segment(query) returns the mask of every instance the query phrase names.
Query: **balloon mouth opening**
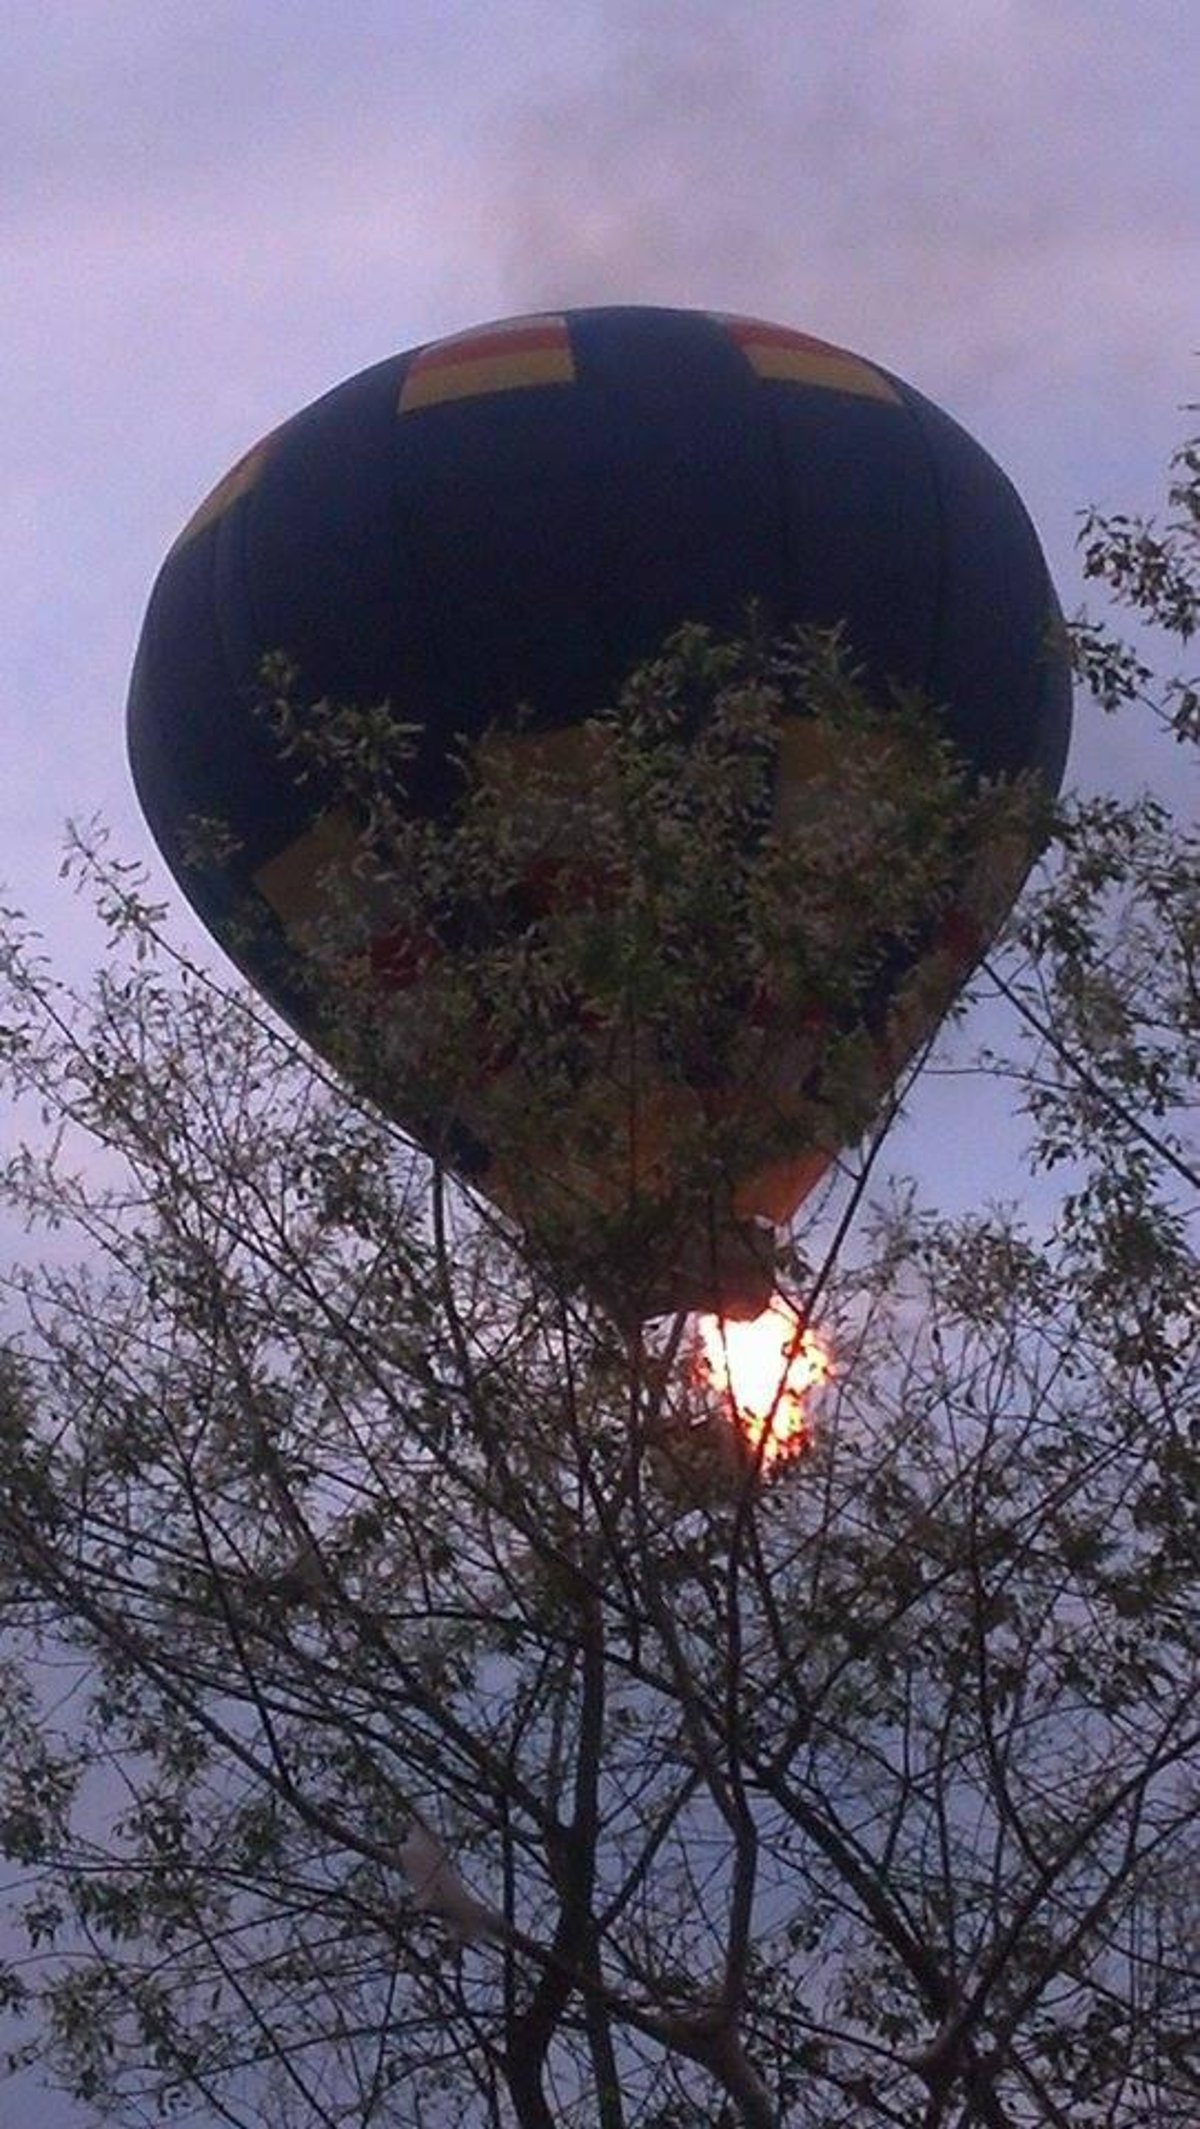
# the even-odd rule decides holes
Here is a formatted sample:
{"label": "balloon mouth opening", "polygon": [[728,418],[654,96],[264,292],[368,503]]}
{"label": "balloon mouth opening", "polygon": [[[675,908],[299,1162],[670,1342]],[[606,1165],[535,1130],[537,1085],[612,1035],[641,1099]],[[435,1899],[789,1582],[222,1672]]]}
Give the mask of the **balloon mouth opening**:
{"label": "balloon mouth opening", "polygon": [[581,1268],[582,1280],[612,1313],[632,1326],[682,1314],[708,1316],[735,1323],[752,1323],[769,1307],[776,1290],[775,1229],[764,1219],[727,1220],[718,1225],[700,1225],[681,1241],[650,1251],[640,1264],[614,1263],[602,1258]]}
{"label": "balloon mouth opening", "polygon": [[646,1316],[686,1312],[716,1316],[735,1322],[752,1322],[768,1308],[775,1289],[775,1239],[773,1227],[763,1219],[729,1221],[715,1232],[697,1236],[684,1245],[662,1278],[661,1291],[650,1296],[653,1305]]}

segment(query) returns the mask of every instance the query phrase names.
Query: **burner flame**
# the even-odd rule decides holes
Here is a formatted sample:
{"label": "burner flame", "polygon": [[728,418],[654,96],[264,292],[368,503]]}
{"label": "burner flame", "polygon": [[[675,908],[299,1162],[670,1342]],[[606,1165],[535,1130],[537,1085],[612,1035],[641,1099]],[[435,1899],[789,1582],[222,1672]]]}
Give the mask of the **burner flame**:
{"label": "burner flame", "polygon": [[697,1342],[694,1361],[696,1380],[717,1393],[726,1403],[728,1414],[753,1456],[766,1468],[788,1461],[802,1452],[811,1436],[807,1408],[809,1393],[829,1380],[833,1369],[828,1351],[789,1304],[777,1295],[755,1319],[741,1322],[707,1314],[696,1319]]}

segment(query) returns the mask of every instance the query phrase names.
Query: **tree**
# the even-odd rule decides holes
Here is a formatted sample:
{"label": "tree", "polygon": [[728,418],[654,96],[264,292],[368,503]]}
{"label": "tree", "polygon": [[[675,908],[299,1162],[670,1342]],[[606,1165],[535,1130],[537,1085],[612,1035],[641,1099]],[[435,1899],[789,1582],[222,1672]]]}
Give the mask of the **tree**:
{"label": "tree", "polygon": [[[1008,999],[1025,1045],[986,1068],[1014,1075],[1038,1164],[1067,1178],[1044,1221],[995,1210],[951,1224],[903,1192],[871,1199],[878,1131],[780,1255],[777,1281],[835,1356],[803,1456],[768,1465],[690,1353],[690,1326],[638,1327],[550,1200],[531,1249],[236,994],[174,950],[135,873],[83,836],[72,860],[96,899],[113,947],[89,997],[72,997],[10,921],[2,1056],[30,1133],[5,1170],[6,1200],[51,1234],[47,1261],[14,1265],[4,1376],[0,1528],[10,1647],[0,1834],[18,1877],[30,1952],[3,1976],[9,2007],[37,2019],[28,2051],[96,2107],[242,2124],[767,2125],[1116,2129],[1195,2122],[1196,1672],[1196,1104],[1200,903],[1194,835],[1152,800],[1068,803],[1055,819],[1049,870],[977,981]],[[915,703],[888,709],[903,755],[881,768],[874,713],[832,645],[719,647],[690,634],[636,683],[606,723],[617,802],[590,831],[625,838],[606,862],[637,866],[661,939],[699,920],[730,983],[766,922],[782,965],[821,970],[844,1027],[801,1123],[833,1137],[860,1125],[870,1096],[854,1020],[889,955],[955,894],[983,835],[1033,830],[1027,792],[971,793]],[[571,1067],[539,1002],[565,981],[602,1015],[722,1054],[742,1038],[687,961],[647,957],[638,894],[568,924],[552,901],[533,950],[493,936],[463,991],[449,965],[436,1010],[462,1032],[486,993],[488,1036],[529,1040],[549,1086]],[[808,920],[755,823],[788,690],[855,747],[855,812],[805,849]],[[526,867],[522,806],[482,779],[455,848],[377,818],[355,862],[435,905],[502,898]],[[1090,521],[1087,568],[1182,643],[1195,625],[1198,458],[1182,455],[1167,527]],[[1109,707],[1149,694],[1185,751],[1200,737],[1195,694],[1090,627],[1078,635],[1083,672]],[[272,711],[298,761],[361,763],[379,735],[336,711],[304,715],[281,684]],[[697,1120],[679,1155],[685,1212],[763,1126],[754,1112]],[[370,996],[346,982],[337,1005],[347,1067],[379,1054]],[[643,1194],[606,1231],[607,1264],[637,1267],[649,1217]],[[700,693],[708,748],[681,748],[678,705]],[[323,943],[344,972],[350,945],[334,893]]]}

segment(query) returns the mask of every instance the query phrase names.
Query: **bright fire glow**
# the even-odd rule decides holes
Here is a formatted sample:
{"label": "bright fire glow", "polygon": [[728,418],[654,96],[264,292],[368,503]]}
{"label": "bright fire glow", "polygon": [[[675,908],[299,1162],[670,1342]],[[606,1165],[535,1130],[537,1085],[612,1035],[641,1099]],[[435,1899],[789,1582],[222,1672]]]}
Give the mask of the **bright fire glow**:
{"label": "bright fire glow", "polygon": [[801,1453],[810,1434],[806,1408],[809,1393],[829,1379],[832,1369],[829,1353],[789,1305],[777,1296],[759,1316],[749,1321],[734,1321],[711,1315],[698,1316],[696,1365],[699,1379],[727,1398],[735,1420],[752,1453],[761,1455],[763,1468]]}

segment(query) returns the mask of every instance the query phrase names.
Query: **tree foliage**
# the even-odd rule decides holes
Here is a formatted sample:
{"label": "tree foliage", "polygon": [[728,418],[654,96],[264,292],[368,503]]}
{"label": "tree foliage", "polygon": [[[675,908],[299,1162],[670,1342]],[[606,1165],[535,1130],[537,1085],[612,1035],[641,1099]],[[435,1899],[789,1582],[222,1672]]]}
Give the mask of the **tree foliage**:
{"label": "tree foliage", "polygon": [[[11,2014],[33,2020],[27,2051],[99,2112],[249,2125],[424,2125],[969,2129],[1190,2129],[1197,2117],[1196,1470],[1200,1431],[1196,1256],[1200,897],[1194,829],[1151,798],[1067,803],[1041,880],[977,981],[1009,1000],[1016,1047],[987,1068],[1015,1078],[1045,1188],[1037,1219],[990,1210],[956,1223],[869,1187],[879,1136],[838,1174],[779,1260],[778,1282],[835,1355],[805,1455],[767,1473],[691,1360],[686,1320],[646,1332],[599,1299],[563,1229],[533,1251],[238,994],[177,953],[135,873],[83,836],[72,858],[105,920],[111,951],[87,996],[60,985],[15,917],[7,928],[0,1058],[29,1130],[4,1169],[4,1196],[47,1241],[15,1253],[0,1397],[0,1554],[8,1637],[0,1830],[29,1949],[0,1975]],[[611,763],[574,837],[637,886],[620,903],[547,904],[532,935],[479,923],[527,878],[529,792],[481,775],[452,847],[390,812],[368,818],[358,862],[412,903],[406,924],[455,921],[466,944],[436,1004],[445,1025],[530,1041],[544,1093],[575,1085],[548,1000],[566,979],[590,1029],[653,1025],[657,1052],[742,1043],[727,984],[821,980],[846,1027],[922,902],[958,895],[976,830],[1029,826],[1024,793],[971,795],[910,704],[908,757],[873,780],[875,714],[831,653],[722,648],[688,636],[604,720]],[[1085,566],[1181,646],[1196,620],[1197,458],[1183,454],[1166,527],[1088,521]],[[807,899],[760,824],[787,689],[854,743],[854,806],[802,850]],[[1185,758],[1196,747],[1195,688],[1089,626],[1078,633],[1081,668],[1106,704],[1150,702]],[[273,711],[303,769],[340,751],[349,794],[380,739],[370,720],[303,716],[281,687]],[[850,1033],[830,1062],[820,1104],[859,1118]],[[348,1065],[362,1060],[364,1001],[350,982],[338,1000]],[[685,943],[701,929],[722,982],[699,987]],[[334,897],[327,947],[339,969],[354,962]],[[733,1157],[700,1119],[695,1161]],[[615,1209],[608,1248],[641,1246]]]}

